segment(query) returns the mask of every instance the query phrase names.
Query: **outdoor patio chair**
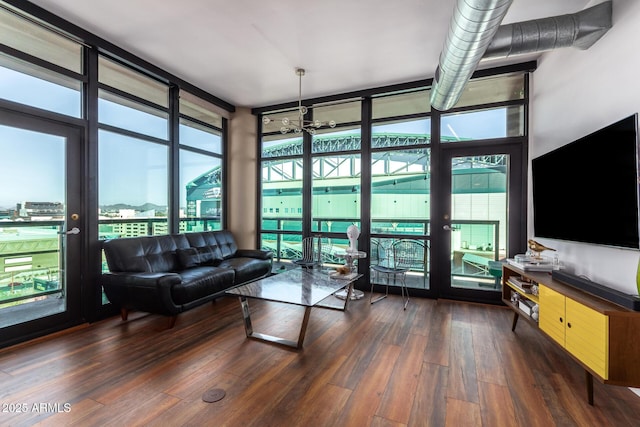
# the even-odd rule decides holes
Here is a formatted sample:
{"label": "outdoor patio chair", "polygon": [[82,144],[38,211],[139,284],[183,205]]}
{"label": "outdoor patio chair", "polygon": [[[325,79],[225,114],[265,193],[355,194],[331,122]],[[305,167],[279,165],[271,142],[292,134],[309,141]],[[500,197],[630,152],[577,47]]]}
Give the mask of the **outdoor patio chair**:
{"label": "outdoor patio chair", "polygon": [[383,275],[386,277],[385,288],[385,294],[373,299],[374,281],[372,280],[370,303],[372,304],[388,296],[389,283],[393,277],[394,285],[399,279],[405,311],[409,300],[409,295],[406,283],[406,275],[411,269],[424,264],[424,246],[416,240],[405,239],[393,242],[390,248],[385,248],[382,244],[378,244],[375,249],[378,255],[378,262],[370,268],[376,275]]}

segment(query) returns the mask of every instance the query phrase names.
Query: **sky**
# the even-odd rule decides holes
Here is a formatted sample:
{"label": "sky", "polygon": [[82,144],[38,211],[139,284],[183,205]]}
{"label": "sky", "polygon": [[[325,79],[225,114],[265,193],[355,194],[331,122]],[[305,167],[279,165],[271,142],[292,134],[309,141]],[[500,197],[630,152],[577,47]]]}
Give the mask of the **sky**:
{"label": "sky", "polygon": [[0,125],[0,208],[15,208],[17,202],[34,201],[64,202],[64,190],[65,176],[64,172],[65,158],[65,141],[63,137],[38,133],[30,131]]}

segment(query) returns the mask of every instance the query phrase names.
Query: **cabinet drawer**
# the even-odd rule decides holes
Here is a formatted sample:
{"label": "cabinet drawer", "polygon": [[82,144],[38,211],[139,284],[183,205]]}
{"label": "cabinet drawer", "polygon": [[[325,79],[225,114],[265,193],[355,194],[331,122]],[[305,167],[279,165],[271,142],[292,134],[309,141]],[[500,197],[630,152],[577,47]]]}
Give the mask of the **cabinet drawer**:
{"label": "cabinet drawer", "polygon": [[565,348],[596,373],[604,379],[608,379],[608,349],[609,337],[608,316],[607,316],[568,298],[566,300],[566,317],[567,321],[565,339]]}

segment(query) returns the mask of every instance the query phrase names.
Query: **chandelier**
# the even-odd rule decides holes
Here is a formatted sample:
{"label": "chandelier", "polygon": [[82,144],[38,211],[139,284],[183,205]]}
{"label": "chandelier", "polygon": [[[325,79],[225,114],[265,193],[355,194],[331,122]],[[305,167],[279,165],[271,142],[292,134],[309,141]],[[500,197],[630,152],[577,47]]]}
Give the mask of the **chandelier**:
{"label": "chandelier", "polygon": [[[307,107],[302,105],[301,82],[306,70],[302,68],[296,68],[295,72],[299,77],[299,89],[298,106],[297,111],[298,115],[297,119],[289,119],[288,117],[284,117],[281,122],[283,126],[280,129],[281,133],[285,134],[289,132],[300,133],[304,131],[314,136],[317,130],[323,126],[328,126],[335,129],[336,123],[334,120],[327,121],[313,120],[305,120],[304,117],[308,111]],[[263,125],[267,125],[273,121],[268,116],[264,116],[262,120]]]}

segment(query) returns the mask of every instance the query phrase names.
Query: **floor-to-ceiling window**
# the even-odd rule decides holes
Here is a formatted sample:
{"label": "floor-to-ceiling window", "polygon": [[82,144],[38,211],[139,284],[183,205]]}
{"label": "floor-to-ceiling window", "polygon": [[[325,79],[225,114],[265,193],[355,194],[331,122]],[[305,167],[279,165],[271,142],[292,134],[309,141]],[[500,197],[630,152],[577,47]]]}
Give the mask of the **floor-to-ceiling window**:
{"label": "floor-to-ceiling window", "polygon": [[289,261],[302,257],[302,238],[310,236],[319,237],[322,243],[324,262],[330,264],[342,263],[338,254],[344,251],[349,245],[345,230],[351,225],[361,226],[361,104],[359,100],[351,101],[313,107],[305,115],[303,119],[323,123],[334,122],[335,126],[321,126],[310,131],[286,132],[282,122],[289,123],[290,117],[298,118],[298,110],[270,111],[262,123],[261,150],[260,246],[273,250],[278,261]]}
{"label": "floor-to-ceiling window", "polygon": [[261,247],[274,251],[276,261],[296,259],[302,257],[301,244],[303,233],[303,176],[304,172],[303,155],[303,133],[281,133],[282,120],[296,114],[296,111],[287,110],[270,114],[270,121],[262,125],[263,135],[260,142],[261,212],[259,212],[261,236],[260,234]]}
{"label": "floor-to-ceiling window", "polygon": [[[370,264],[394,267],[394,247],[399,247],[401,240],[409,241],[414,249],[405,279],[408,287],[429,290],[431,182],[431,122],[429,102],[429,89],[421,89],[399,93],[385,94],[372,98],[371,177],[371,253]],[[374,284],[384,284],[391,278],[378,274],[373,274],[370,279]]]}
{"label": "floor-to-ceiling window", "polygon": [[180,143],[179,158],[179,169],[180,173],[179,188],[180,231],[192,231],[215,230],[222,228],[223,198],[222,194],[223,186],[223,119],[214,105],[186,91],[181,90],[179,107],[180,113],[179,139]]}
{"label": "floor-to-ceiling window", "polygon": [[311,138],[311,234],[322,236],[325,264],[342,264],[345,259],[338,257],[350,245],[346,233],[348,227],[354,225],[361,228],[361,157],[361,102],[358,100],[329,106],[317,107],[312,110],[314,119],[323,122],[335,121],[336,128],[325,127],[318,130]]}
{"label": "floor-to-ceiling window", "polygon": [[[449,112],[432,111],[429,100],[430,80],[347,94],[343,100],[340,95],[304,102],[320,121],[332,119],[331,110],[340,118],[339,105],[358,104],[357,114],[341,128],[317,130],[314,135],[281,136],[278,132],[286,105],[253,109],[262,124],[261,241],[262,246],[277,248],[279,236],[287,234],[321,235],[340,249],[347,243],[343,233],[352,222],[363,230],[359,243],[369,256],[360,262],[366,281],[383,286],[389,278],[366,268],[377,264],[394,265],[393,249],[408,246],[400,243],[410,241],[414,254],[405,281],[415,295],[476,298],[474,291],[485,292],[478,300],[498,302],[496,262],[522,249],[524,237],[519,219],[524,216],[523,190],[526,186],[526,157],[527,139],[526,120],[527,92],[526,77],[531,65],[486,72],[470,81],[456,106]],[[291,212],[292,205],[284,200],[294,201],[297,210],[294,228],[286,229],[286,223],[274,217]],[[283,259],[299,256],[298,252],[288,249],[279,253]],[[451,292],[455,287],[468,294]]]}
{"label": "floor-to-ceiling window", "polygon": [[[80,318],[81,266],[75,262],[80,252],[81,238],[78,233],[84,231],[78,191],[81,178],[78,159],[81,154],[81,129],[78,124],[82,116],[83,76],[83,49],[80,43],[37,25],[10,9],[0,8],[0,24],[3,36],[0,40],[0,186],[0,337],[0,343],[20,341],[22,337],[36,336],[39,331],[56,329],[78,322]],[[49,122],[56,117],[58,122]]]}
{"label": "floor-to-ceiling window", "polygon": [[215,229],[224,227],[224,164],[227,118],[233,106],[101,39],[30,4],[22,11],[20,3],[0,1],[0,150],[2,154],[0,212],[0,347],[110,314],[109,303],[98,287],[100,273],[106,267],[101,255],[100,239],[171,233],[189,229]]}
{"label": "floor-to-ceiling window", "polygon": [[98,119],[99,125],[98,143],[99,149],[99,176],[98,183],[100,226],[100,237],[104,239],[168,233],[169,167],[169,86],[104,56],[100,56],[98,65],[99,85]]}

